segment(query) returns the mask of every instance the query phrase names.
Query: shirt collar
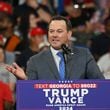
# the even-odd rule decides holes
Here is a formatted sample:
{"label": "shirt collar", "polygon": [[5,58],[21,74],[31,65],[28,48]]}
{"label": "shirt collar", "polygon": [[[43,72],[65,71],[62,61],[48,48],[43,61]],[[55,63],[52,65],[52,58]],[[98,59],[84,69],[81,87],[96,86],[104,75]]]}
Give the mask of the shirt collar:
{"label": "shirt collar", "polygon": [[62,50],[58,50],[54,49],[51,45],[50,49],[53,55],[57,55],[58,52]]}

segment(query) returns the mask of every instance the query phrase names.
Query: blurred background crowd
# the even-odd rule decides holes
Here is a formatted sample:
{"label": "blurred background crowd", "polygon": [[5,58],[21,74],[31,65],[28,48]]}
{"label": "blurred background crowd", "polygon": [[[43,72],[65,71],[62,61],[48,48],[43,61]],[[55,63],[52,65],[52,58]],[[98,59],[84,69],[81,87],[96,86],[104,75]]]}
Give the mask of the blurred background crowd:
{"label": "blurred background crowd", "polygon": [[[0,80],[2,84],[0,84],[1,89],[3,85],[4,90],[2,91],[0,89],[0,94],[2,93],[2,95],[0,95],[0,102],[2,104],[4,99],[13,105],[13,110],[14,110],[15,100],[15,90],[16,78],[5,69],[6,64],[11,64],[15,62],[26,71],[26,65],[29,58],[43,50],[47,49],[49,45],[47,38],[48,24],[53,15],[61,15],[66,17],[71,21],[73,29],[72,28],[73,34],[70,40],[70,41],[74,42],[74,45],[89,48],[96,61],[99,66],[100,69],[104,75],[106,79],[110,79],[110,4],[109,0],[0,0]],[[6,103],[5,106],[7,108],[6,110],[12,110],[11,105]],[[10,94],[10,98],[9,95],[6,97],[3,96],[4,92],[5,90],[5,94]],[[10,90],[11,91],[7,90],[7,85],[5,88],[5,84],[7,84]],[[5,110],[3,107],[0,110]],[[4,105],[0,105],[0,107],[2,106]]]}

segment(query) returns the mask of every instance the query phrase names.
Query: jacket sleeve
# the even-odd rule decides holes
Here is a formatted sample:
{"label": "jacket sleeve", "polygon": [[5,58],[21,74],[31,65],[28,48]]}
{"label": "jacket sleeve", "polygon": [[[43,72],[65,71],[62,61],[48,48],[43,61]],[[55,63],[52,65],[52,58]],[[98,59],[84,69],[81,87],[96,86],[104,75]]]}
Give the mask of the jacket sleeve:
{"label": "jacket sleeve", "polygon": [[37,80],[38,79],[37,74],[36,62],[35,61],[33,57],[31,57],[27,63],[27,65],[26,74],[29,80]]}
{"label": "jacket sleeve", "polygon": [[87,79],[105,79],[99,68],[94,59],[92,55],[88,49],[87,48],[86,61],[87,59],[86,68],[86,75]]}

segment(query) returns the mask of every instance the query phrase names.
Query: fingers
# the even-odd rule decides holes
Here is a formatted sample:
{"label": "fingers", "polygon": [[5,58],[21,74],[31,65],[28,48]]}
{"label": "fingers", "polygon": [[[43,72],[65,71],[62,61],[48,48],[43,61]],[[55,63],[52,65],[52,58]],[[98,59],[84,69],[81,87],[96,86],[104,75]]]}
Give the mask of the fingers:
{"label": "fingers", "polygon": [[14,65],[7,65],[6,68],[8,71],[15,75],[16,75],[17,69],[20,67],[15,63],[12,64]]}
{"label": "fingers", "polygon": [[14,65],[8,65],[7,64],[6,69],[18,78],[23,80],[27,80],[27,78],[23,70],[15,63],[12,64]]}
{"label": "fingers", "polygon": [[12,66],[8,65],[7,64],[6,68],[10,73],[12,69]]}
{"label": "fingers", "polygon": [[20,67],[14,62],[12,65],[15,69],[19,69]]}
{"label": "fingers", "polygon": [[6,69],[10,72],[14,74],[15,74],[16,69],[12,66],[8,65],[7,67],[6,65]]}

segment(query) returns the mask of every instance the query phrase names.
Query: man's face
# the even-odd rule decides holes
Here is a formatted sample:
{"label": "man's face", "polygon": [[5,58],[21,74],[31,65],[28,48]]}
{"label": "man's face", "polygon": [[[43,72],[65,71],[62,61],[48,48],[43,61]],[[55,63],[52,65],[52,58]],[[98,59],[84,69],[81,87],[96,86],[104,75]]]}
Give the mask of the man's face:
{"label": "man's face", "polygon": [[29,19],[30,28],[34,28],[37,27],[37,18],[34,14],[30,14]]}
{"label": "man's face", "polygon": [[55,49],[61,49],[61,45],[63,44],[67,44],[71,36],[71,31],[67,31],[67,27],[65,21],[63,20],[55,20],[51,22],[49,26],[48,35],[48,40],[51,46]]}
{"label": "man's face", "polygon": [[36,36],[32,38],[32,42],[34,43],[34,46],[35,44],[38,48],[39,46],[43,41],[44,43],[44,36],[42,35],[37,36],[36,34]]}

